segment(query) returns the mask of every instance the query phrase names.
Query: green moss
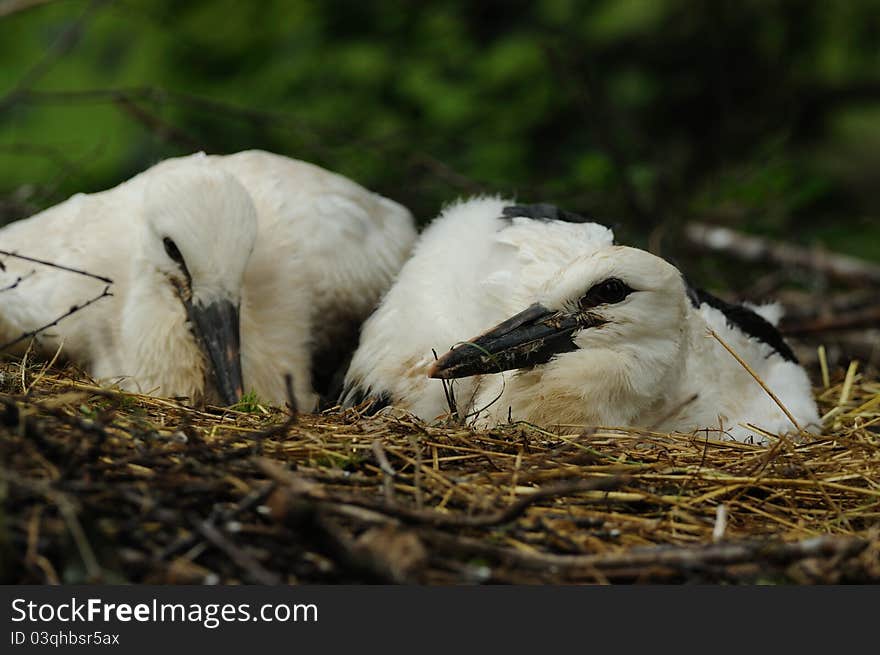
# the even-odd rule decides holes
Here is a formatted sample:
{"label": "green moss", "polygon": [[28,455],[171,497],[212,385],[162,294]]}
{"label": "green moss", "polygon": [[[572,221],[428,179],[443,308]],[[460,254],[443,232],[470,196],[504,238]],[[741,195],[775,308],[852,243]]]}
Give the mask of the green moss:
{"label": "green moss", "polygon": [[259,398],[256,392],[252,390],[244,394],[239,402],[232,406],[230,408],[238,412],[249,413],[256,413],[261,411],[261,406],[265,406],[267,404]]}

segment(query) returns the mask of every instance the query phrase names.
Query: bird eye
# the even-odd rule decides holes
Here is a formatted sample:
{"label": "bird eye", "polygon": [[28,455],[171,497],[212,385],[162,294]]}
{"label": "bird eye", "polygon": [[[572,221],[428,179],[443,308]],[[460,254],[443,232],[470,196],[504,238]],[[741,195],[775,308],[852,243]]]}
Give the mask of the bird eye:
{"label": "bird eye", "polygon": [[184,264],[183,257],[173,240],[166,236],[163,240],[163,244],[166,252],[171,259],[176,262],[180,264]]}
{"label": "bird eye", "polygon": [[580,299],[579,304],[582,309],[592,308],[603,304],[614,304],[622,301],[633,291],[628,285],[619,279],[615,278],[610,278],[595,285]]}

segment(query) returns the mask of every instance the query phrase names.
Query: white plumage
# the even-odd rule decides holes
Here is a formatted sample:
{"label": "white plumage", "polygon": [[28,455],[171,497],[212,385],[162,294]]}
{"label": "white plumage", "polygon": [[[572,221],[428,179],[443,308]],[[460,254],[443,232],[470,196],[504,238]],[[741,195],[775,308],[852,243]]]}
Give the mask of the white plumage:
{"label": "white plumage", "polygon": [[[311,164],[260,151],[248,151],[226,156],[193,155],[164,161],[118,186],[102,193],[76,195],[59,205],[0,230],[0,247],[113,278],[112,295],[73,315],[38,338],[41,349],[52,354],[63,340],[63,354],[87,366],[93,376],[139,392],[232,402],[245,389],[272,403],[286,400],[284,374],[292,373],[296,402],[302,410],[312,410],[318,401],[311,374],[315,358],[340,346],[375,305],[408,254],[416,235],[408,210],[342,177]],[[0,273],[0,289],[36,267],[36,273],[0,296],[0,344],[46,323],[100,291],[101,282],[5,257],[6,273]],[[239,306],[241,353],[237,384],[236,372]]]}
{"label": "white plumage", "polygon": [[[441,381],[428,375],[450,379],[459,410],[484,427],[512,420],[524,420],[547,426],[648,427],[663,431],[713,430],[716,437],[766,440],[746,422],[774,434],[795,430],[783,411],[709,332],[710,327],[746,361],[780,399],[802,428],[816,430],[819,420],[808,377],[770,323],[745,307],[727,305],[707,294],[688,288],[677,268],[643,250],[613,245],[611,232],[601,226],[524,218],[500,219],[505,201],[478,199],[451,207],[426,231],[380,307],[366,323],[347,378],[349,404],[363,396],[382,397],[430,421],[448,410]],[[758,309],[772,319],[776,309]],[[442,358],[433,362],[432,347]]]}
{"label": "white plumage", "polygon": [[[574,223],[503,217],[503,210],[514,202],[496,197],[480,197],[448,206],[424,231],[395,282],[374,314],[364,323],[359,344],[346,376],[347,404],[362,396],[389,395],[393,402],[426,419],[434,419],[448,410],[441,382],[427,378],[435,359],[432,348],[440,355],[451,346],[483,330],[531,303],[542,283],[558,270],[557,252],[590,253],[613,242],[612,231],[596,223]],[[456,381],[456,397],[465,404],[475,390],[475,378]]]}

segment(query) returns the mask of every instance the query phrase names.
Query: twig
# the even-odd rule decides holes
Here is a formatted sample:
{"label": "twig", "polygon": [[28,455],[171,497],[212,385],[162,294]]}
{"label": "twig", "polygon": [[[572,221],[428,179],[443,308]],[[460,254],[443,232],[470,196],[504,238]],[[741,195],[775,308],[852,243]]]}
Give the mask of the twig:
{"label": "twig", "polygon": [[40,192],[29,197],[27,203],[17,212],[23,216],[34,214],[39,206],[46,203],[48,199],[54,196],[64,183],[71,179],[75,179],[78,186],[88,185],[88,181],[82,170],[83,162],[92,160],[101,150],[103,145],[99,142],[73,159],[68,159],[67,149],[43,144],[14,142],[6,144],[0,144],[0,152],[6,152],[40,157],[48,161],[59,169],[59,173],[51,181],[41,185]]}
{"label": "twig", "polygon": [[365,548],[361,546],[350,537],[337,521],[317,510],[312,516],[308,527],[313,539],[322,550],[328,551],[340,568],[357,577],[364,578],[370,582],[385,584],[406,584],[412,582],[405,573],[399,569],[389,555],[379,547]]}
{"label": "twig", "polygon": [[[250,510],[264,501],[276,489],[276,483],[270,482],[262,485],[242,498],[236,505],[229,509],[217,513],[216,521],[221,524],[225,523]],[[201,539],[199,535],[193,534],[176,541],[167,547],[158,554],[155,559],[161,561],[176,554],[189,549],[198,544]]]}
{"label": "twig", "polygon": [[797,336],[827,332],[858,329],[875,328],[880,324],[880,305],[864,311],[852,313],[848,315],[837,315],[815,319],[810,321],[787,321],[783,319],[780,328],[784,334]]}
{"label": "twig", "polygon": [[87,277],[103,282],[108,285],[113,285],[113,280],[107,277],[98,275],[79,269],[28,256],[22,255],[18,253],[4,250],[0,250],[0,256],[5,256],[43,265],[49,267]]}
{"label": "twig", "polygon": [[396,472],[390,463],[385,453],[380,440],[376,438],[371,445],[372,451],[383,474],[383,488],[386,501],[390,503],[394,501],[394,489],[393,485]]}
{"label": "twig", "polygon": [[35,274],[36,270],[32,270],[24,275],[17,276],[15,280],[10,284],[5,287],[0,287],[0,292],[10,291],[14,289],[19,286],[21,282],[22,282],[30,277]]}
{"label": "twig", "polygon": [[285,384],[289,414],[287,418],[283,423],[272,426],[260,432],[255,433],[250,437],[256,442],[257,452],[261,452],[263,442],[267,439],[286,434],[298,421],[298,414],[297,405],[293,390],[293,379],[291,373],[285,374]]}
{"label": "twig", "polygon": [[183,147],[189,150],[204,150],[205,146],[179,128],[170,124],[141,107],[132,99],[125,96],[119,96],[114,103],[126,114],[166,142]]}
{"label": "twig", "polygon": [[701,546],[661,546],[632,550],[621,553],[590,555],[565,555],[523,551],[497,546],[478,539],[450,535],[442,532],[422,530],[418,533],[426,541],[446,550],[463,554],[488,556],[520,566],[541,570],[556,569],[571,577],[581,574],[591,575],[594,570],[642,570],[656,568],[670,568],[678,570],[690,570],[719,565],[725,566],[753,562],[762,562],[780,565],[808,558],[849,558],[857,556],[868,546],[868,541],[859,537],[821,536],[791,543],[758,541],[726,542]]}
{"label": "twig", "polygon": [[709,333],[750,375],[777,405],[793,425],[798,433],[802,433],[803,429],[787,408],[776,395],[757,374],[745,360],[714,331],[710,327]]}
{"label": "twig", "polygon": [[4,0],[0,5],[0,18],[4,18],[11,15],[22,12],[56,1],[57,0]]}
{"label": "twig", "polygon": [[621,476],[609,476],[550,485],[536,490],[507,507],[499,511],[479,516],[458,516],[434,510],[420,510],[398,505],[379,504],[360,497],[331,497],[322,486],[305,480],[271,460],[261,458],[256,460],[257,467],[277,482],[286,486],[295,494],[303,496],[307,499],[331,504],[340,503],[362,507],[391,516],[407,523],[427,525],[435,527],[449,527],[462,528],[491,527],[510,522],[522,515],[528,508],[541,500],[590,491],[605,491],[614,489],[626,483],[628,478]]}
{"label": "twig", "polygon": [[50,484],[42,480],[32,480],[21,476],[16,472],[0,467],[0,479],[27,489],[44,497],[55,505],[58,509],[76,546],[89,578],[93,582],[101,581],[102,575],[102,569],[78,518],[74,503],[63,493],[52,488]]}
{"label": "twig", "polygon": [[209,542],[228,556],[232,561],[246,572],[254,582],[266,585],[275,585],[280,583],[280,577],[276,574],[267,570],[251,555],[237,546],[223,535],[224,534],[208,521],[198,521],[195,526],[199,533]]}
{"label": "twig", "polygon": [[55,568],[49,560],[38,552],[40,519],[43,511],[43,506],[35,506],[32,510],[30,518],[28,519],[27,534],[27,547],[24,560],[27,565],[36,567],[42,572],[48,584],[60,586],[61,582]]}
{"label": "twig", "polygon": [[317,488],[313,483],[299,480],[292,480],[297,491],[291,494],[288,488],[279,488],[268,501],[272,517],[292,530],[311,547],[329,556],[338,568],[354,577],[385,584],[410,582],[401,562],[393,562],[393,553],[387,552],[392,540],[383,539],[384,544],[372,541],[362,542],[368,531],[355,541],[332,515],[378,524],[387,529],[394,530],[396,526],[386,516],[347,505],[312,500],[300,491]]}
{"label": "twig", "polygon": [[419,510],[423,508],[422,473],[422,465],[423,467],[421,448],[418,439],[415,435],[411,434],[409,437],[409,442],[415,453],[415,463],[413,475],[413,483],[415,490],[415,498],[416,506]]}
{"label": "twig", "polygon": [[106,285],[101,294],[100,294],[79,305],[74,305],[66,312],[51,322],[30,331],[24,332],[18,337],[4,344],[0,345],[0,352],[20,342],[33,337],[46,330],[56,326],[63,320],[75,313],[106,297],[111,297],[113,294],[109,292],[110,286]]}
{"label": "twig", "polygon": [[762,561],[782,564],[807,558],[850,557],[857,555],[867,546],[867,541],[859,537],[832,536],[828,535],[790,543],[768,543],[760,541],[751,541],[740,543],[722,543],[699,547],[676,547],[662,546],[649,549],[644,552],[632,552],[628,554],[595,556],[588,565],[597,568],[621,568],[636,565],[659,565],[680,568],[691,568],[708,564],[728,565],[754,561]]}
{"label": "twig", "polygon": [[40,372],[32,381],[30,385],[26,386],[25,387],[24,380],[22,384],[23,388],[23,393],[27,396],[30,390],[34,388],[44,376],[47,370],[51,369],[58,359],[62,351],[64,343],[64,339],[63,338],[59,340],[59,344],[54,355],[48,363],[43,366]]}
{"label": "twig", "polygon": [[727,527],[728,517],[727,506],[723,503],[719,503],[716,508],[715,522],[713,528],[712,537],[713,543],[720,542],[723,538]]}
{"label": "twig", "polygon": [[[459,414],[454,392],[452,388],[452,381],[448,381],[445,379],[441,379],[442,386],[449,411],[451,419],[454,423],[459,423]],[[431,349],[435,362],[439,359],[435,348]]]}
{"label": "twig", "polygon": [[315,136],[314,130],[303,126],[300,120],[294,121],[290,113],[251,108],[185,92],[152,86],[103,88],[70,91],[45,91],[27,90],[22,92],[17,101],[32,104],[50,104],[59,103],[67,105],[74,102],[93,103],[111,103],[118,106],[120,98],[131,102],[139,100],[153,102],[159,104],[171,102],[181,106],[185,106],[213,114],[220,114],[246,121],[257,126],[267,125],[287,128],[315,150],[323,150],[323,145]]}
{"label": "twig", "polygon": [[19,80],[11,90],[0,99],[0,112],[15,104],[28,89],[49,71],[56,61],[69,52],[78,42],[87,24],[102,5],[106,4],[109,0],[92,0],[80,16],[61,33],[49,47],[41,59],[36,62]]}
{"label": "twig", "polygon": [[[781,401],[741,356],[730,346],[713,330],[709,328],[709,332],[728,352],[753,378],[780,408],[795,427],[799,434],[803,434],[803,429]],[[812,482],[816,484],[828,504],[836,513],[843,524],[851,529],[850,523],[837,504],[833,500],[823,486],[816,477],[814,472],[808,467],[804,466],[805,471]],[[799,461],[803,466],[803,460],[786,435],[779,434],[780,443],[775,445],[783,444]],[[768,456],[764,466],[771,460]],[[763,473],[763,466],[759,474]]]}
{"label": "twig", "polygon": [[96,557],[91,545],[81,524],[74,506],[65,496],[55,493],[53,499],[58,507],[61,514],[76,545],[86,569],[89,579],[96,582],[102,580],[102,569]]}
{"label": "twig", "polygon": [[816,271],[841,281],[853,283],[867,282],[880,285],[880,266],[853,257],[832,253],[826,253],[742,233],[730,229],[693,222],[686,225],[684,232],[686,239],[700,247],[750,262],[763,262],[780,266],[792,266]]}
{"label": "twig", "polygon": [[417,166],[423,167],[438,178],[448,183],[473,195],[485,192],[485,185],[479,183],[469,178],[455,170],[447,164],[428,154],[423,152],[417,152],[411,156],[411,164]]}

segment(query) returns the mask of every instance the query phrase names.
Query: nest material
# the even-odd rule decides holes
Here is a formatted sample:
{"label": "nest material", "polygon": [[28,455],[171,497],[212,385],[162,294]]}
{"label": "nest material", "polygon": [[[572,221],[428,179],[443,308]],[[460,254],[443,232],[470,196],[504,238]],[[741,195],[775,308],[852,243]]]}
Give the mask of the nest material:
{"label": "nest material", "polygon": [[558,426],[548,430],[520,422],[482,433],[461,425],[428,425],[398,411],[366,419],[353,410],[300,416],[252,403],[242,411],[188,407],[177,401],[102,389],[76,371],[0,362],[0,581],[8,583],[105,582],[180,583],[418,583],[761,582],[880,582],[880,381],[861,378],[854,367],[816,392],[825,418],[824,436],[803,441],[779,440],[770,448],[719,440],[713,433],[663,434],[641,430]]}

